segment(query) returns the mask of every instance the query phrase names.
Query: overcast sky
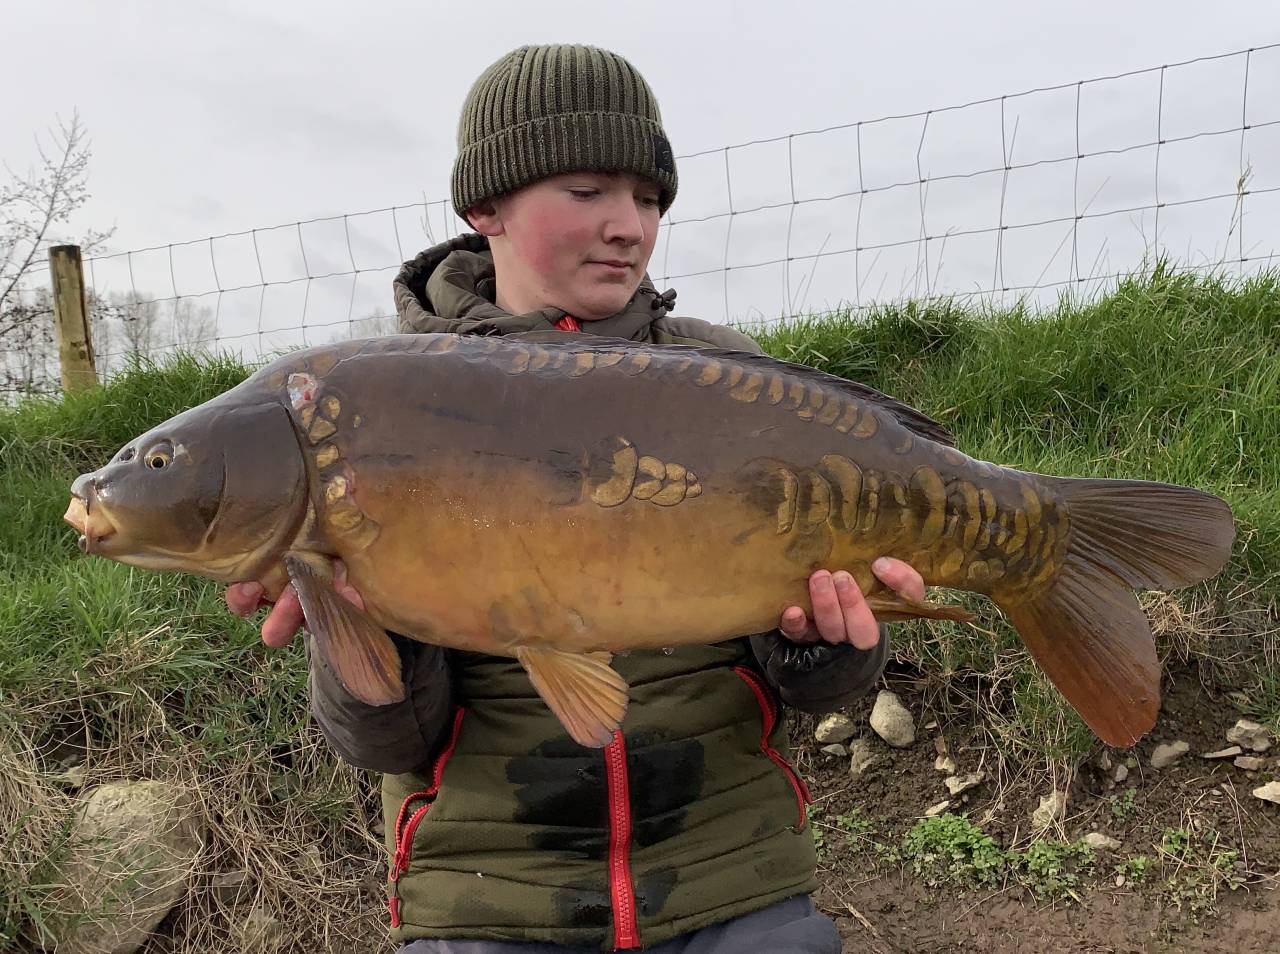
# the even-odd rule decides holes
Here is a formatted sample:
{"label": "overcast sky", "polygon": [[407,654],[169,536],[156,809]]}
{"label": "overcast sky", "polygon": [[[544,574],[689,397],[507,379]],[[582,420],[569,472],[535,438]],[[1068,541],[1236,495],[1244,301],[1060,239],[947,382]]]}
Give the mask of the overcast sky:
{"label": "overcast sky", "polygon": [[[568,41],[605,46],[631,59],[654,87],[677,155],[1256,47],[1280,40],[1280,3],[1147,0],[1047,4],[1001,0],[938,3],[656,2],[629,5],[567,2],[432,3],[425,0],[182,2],[64,0],[8,5],[1,70],[0,158],[17,169],[31,162],[34,135],[76,109],[93,136],[92,194],[79,225],[116,228],[110,248],[120,251],[446,198],[457,114],[469,84],[488,63],[522,43]],[[781,203],[782,209],[735,217],[727,254],[724,218],[682,226],[679,221],[727,211],[724,154],[684,160],[669,249],[660,246],[650,273],[680,274],[801,255],[788,276],[783,265],[745,270],[727,290],[722,274],[674,280],[682,311],[716,320],[770,317],[791,308],[933,290],[967,291],[993,282],[994,233],[930,243],[930,272],[922,279],[921,248],[891,244],[920,235],[920,189],[904,188],[869,197],[858,236],[848,231],[856,213],[848,201],[788,205],[793,177],[798,199],[858,189],[854,141],[849,130],[731,152],[734,209]],[[1154,154],[1144,149],[1078,169],[1070,162],[929,186],[925,232],[936,235],[997,225],[1003,186],[1006,223],[1038,221],[1067,212],[1152,203]],[[359,279],[313,283],[306,304],[298,300],[306,283],[274,290],[265,304],[268,328],[295,324],[305,304],[311,324],[390,307],[391,266],[429,244],[421,209],[310,226],[303,237],[310,271],[379,269]],[[865,174],[883,184],[915,178],[917,158],[928,178],[1000,166],[999,104],[931,117],[924,148],[920,118],[864,128]],[[1162,116],[1166,137],[1240,126],[1243,57],[1167,73]],[[1083,150],[1120,148],[1154,136],[1159,74],[1082,90]],[[1238,133],[1165,148],[1160,197],[1167,202],[1232,190],[1242,143]],[[1005,104],[1015,163],[1073,150],[1075,90]],[[1004,285],[1035,284],[1070,275],[1071,229],[1058,224],[1006,234]],[[1233,201],[1168,211],[1159,228],[1175,256],[1213,258],[1226,248]],[[168,252],[134,257],[135,283],[156,295],[195,294],[210,288],[207,245],[179,247],[171,277]],[[1133,215],[1097,219],[1078,271],[1132,268],[1154,223]],[[1280,120],[1280,49],[1253,55],[1249,92],[1251,124]],[[1256,188],[1280,186],[1280,125],[1252,130],[1243,145]],[[1274,252],[1279,192],[1246,203],[1246,255]],[[259,281],[248,242],[225,241],[216,251],[222,288]],[[297,229],[261,235],[268,281],[295,277]],[[243,323],[262,296],[224,295],[224,320]],[[856,245],[889,245],[878,253],[813,260],[813,255]],[[436,210],[430,232],[438,239],[461,224]],[[104,261],[99,282],[117,289],[129,279]]]}

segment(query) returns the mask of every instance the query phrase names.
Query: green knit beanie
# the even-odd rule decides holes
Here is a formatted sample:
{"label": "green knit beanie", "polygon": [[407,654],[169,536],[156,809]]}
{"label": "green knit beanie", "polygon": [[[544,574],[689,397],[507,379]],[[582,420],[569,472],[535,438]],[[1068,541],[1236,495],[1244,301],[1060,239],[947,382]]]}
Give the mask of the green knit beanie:
{"label": "green knit beanie", "polygon": [[551,176],[577,171],[630,172],[652,179],[661,186],[660,209],[664,214],[676,196],[677,178],[674,158],[652,90],[631,63],[615,53],[587,46],[559,44],[521,47],[498,60],[478,77],[464,103],[458,128],[458,154],[452,172],[452,200],[460,217],[475,205]]}

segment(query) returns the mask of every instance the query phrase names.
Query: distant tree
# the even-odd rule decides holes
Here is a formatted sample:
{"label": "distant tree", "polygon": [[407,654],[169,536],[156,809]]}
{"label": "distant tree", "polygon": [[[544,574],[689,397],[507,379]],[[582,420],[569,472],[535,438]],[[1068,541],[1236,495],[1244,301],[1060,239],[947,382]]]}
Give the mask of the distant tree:
{"label": "distant tree", "polygon": [[213,309],[206,306],[199,306],[193,298],[177,298],[172,301],[170,312],[169,341],[176,348],[189,351],[212,350],[215,343],[216,331]]}
{"label": "distant tree", "polygon": [[394,315],[389,315],[375,310],[365,317],[353,320],[347,329],[336,331],[331,340],[335,341],[358,338],[377,337],[399,333],[398,318]]}
{"label": "distant tree", "polygon": [[51,326],[52,305],[46,282],[32,289],[32,271],[46,260],[48,247],[57,244],[78,244],[86,255],[98,250],[112,232],[89,231],[76,239],[67,234],[70,218],[90,199],[87,183],[91,152],[85,128],[76,113],[68,124],[59,120],[48,148],[37,138],[38,165],[20,174],[4,164],[7,181],[0,183],[0,390],[41,390],[57,380],[57,363]]}

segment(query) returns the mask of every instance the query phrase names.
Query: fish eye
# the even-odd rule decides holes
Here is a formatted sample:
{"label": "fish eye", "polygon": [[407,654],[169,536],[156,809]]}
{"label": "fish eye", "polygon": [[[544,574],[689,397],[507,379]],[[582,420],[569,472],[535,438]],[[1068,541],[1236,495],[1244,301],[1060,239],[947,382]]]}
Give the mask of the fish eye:
{"label": "fish eye", "polygon": [[172,459],[172,447],[167,441],[154,447],[148,451],[145,457],[145,464],[149,469],[158,470],[162,469],[170,463]]}

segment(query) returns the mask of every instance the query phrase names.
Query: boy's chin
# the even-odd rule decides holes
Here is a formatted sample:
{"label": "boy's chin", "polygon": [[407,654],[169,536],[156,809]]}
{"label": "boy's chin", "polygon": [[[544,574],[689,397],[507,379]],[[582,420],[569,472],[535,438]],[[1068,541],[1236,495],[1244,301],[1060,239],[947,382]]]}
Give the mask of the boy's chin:
{"label": "boy's chin", "polygon": [[630,292],[625,292],[620,289],[616,289],[609,293],[601,293],[582,300],[578,304],[579,312],[573,315],[581,321],[592,321],[605,319],[617,314],[626,308],[634,294],[634,290]]}

